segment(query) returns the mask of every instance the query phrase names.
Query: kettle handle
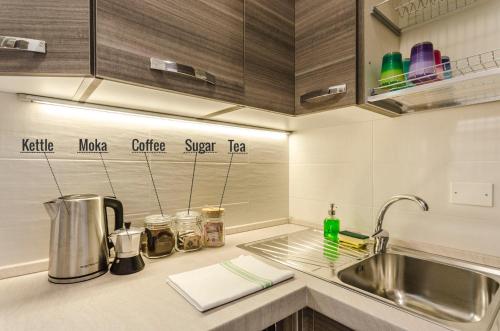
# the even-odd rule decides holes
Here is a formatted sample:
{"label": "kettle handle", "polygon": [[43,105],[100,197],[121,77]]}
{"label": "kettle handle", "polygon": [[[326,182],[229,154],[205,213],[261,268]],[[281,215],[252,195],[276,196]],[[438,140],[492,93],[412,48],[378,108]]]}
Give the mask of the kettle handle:
{"label": "kettle handle", "polygon": [[123,206],[120,200],[117,199],[112,197],[104,197],[104,207],[107,208],[112,208],[114,211],[115,217],[114,228],[115,230],[123,228],[124,219],[123,214]]}

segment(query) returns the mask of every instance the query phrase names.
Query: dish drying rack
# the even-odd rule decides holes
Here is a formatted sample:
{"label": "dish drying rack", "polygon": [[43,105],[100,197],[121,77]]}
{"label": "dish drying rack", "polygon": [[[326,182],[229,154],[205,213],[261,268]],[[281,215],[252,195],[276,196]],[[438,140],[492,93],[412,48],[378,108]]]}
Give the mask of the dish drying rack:
{"label": "dish drying rack", "polygon": [[[371,94],[374,95],[413,87],[423,81],[430,81],[435,80],[436,76],[444,76],[447,74],[454,78],[492,69],[500,68],[500,49],[475,55],[461,59],[449,62],[450,69],[445,70],[444,65],[440,64],[420,69],[404,74],[393,76],[389,79],[396,81],[394,83],[374,88],[373,89]],[[410,79],[405,78],[410,77],[422,72],[429,72],[429,74]],[[378,80],[380,86],[383,82],[383,80]],[[442,70],[442,74],[438,72]]]}
{"label": "dish drying rack", "polygon": [[[413,79],[404,79],[404,77],[412,77],[412,72],[395,77],[402,77],[402,81],[378,87],[372,89],[367,101],[370,104],[398,114],[430,109],[469,105],[500,100],[500,49],[498,49],[449,62],[451,67],[447,70],[440,64],[429,68],[442,69],[442,73],[433,73]],[[436,76],[450,74],[453,78],[432,81]],[[417,72],[429,72],[420,68]],[[421,83],[426,80],[431,82]]]}
{"label": "dish drying rack", "polygon": [[237,246],[258,255],[307,273],[332,282],[335,275],[335,271],[341,267],[364,259],[369,256],[369,249],[358,249],[324,238],[322,231],[314,229],[309,229],[272,238],[240,245]]}
{"label": "dish drying rack", "polygon": [[424,24],[471,7],[476,4],[488,0],[385,0],[372,8],[372,15],[375,17],[395,33],[399,35],[405,30]]}

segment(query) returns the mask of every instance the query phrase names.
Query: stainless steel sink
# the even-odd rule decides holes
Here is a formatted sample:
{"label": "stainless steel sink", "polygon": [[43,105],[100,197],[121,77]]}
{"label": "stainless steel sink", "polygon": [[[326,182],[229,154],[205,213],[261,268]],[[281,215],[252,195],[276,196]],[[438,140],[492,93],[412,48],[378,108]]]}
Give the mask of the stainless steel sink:
{"label": "stainless steel sink", "polygon": [[309,229],[295,233],[245,244],[238,246],[251,252],[351,290],[428,320],[452,330],[486,331],[490,329],[500,308],[500,270],[495,268],[437,255],[391,246],[387,252],[375,255],[369,254],[368,250],[354,250],[324,239],[321,231]]}
{"label": "stainless steel sink", "polygon": [[396,253],[386,253],[372,256],[340,271],[337,276],[341,282],[350,286],[381,298],[407,310],[418,313],[447,325],[459,329],[466,329],[477,330],[489,328],[498,310],[499,298],[499,281],[498,276],[492,275],[439,262]]}

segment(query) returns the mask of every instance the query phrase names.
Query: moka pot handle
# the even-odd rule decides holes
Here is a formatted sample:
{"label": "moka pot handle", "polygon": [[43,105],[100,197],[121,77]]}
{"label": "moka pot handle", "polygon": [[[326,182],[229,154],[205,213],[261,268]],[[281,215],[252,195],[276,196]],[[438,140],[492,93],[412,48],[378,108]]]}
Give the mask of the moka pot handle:
{"label": "moka pot handle", "polygon": [[[123,206],[121,202],[121,201],[113,197],[104,197],[104,203],[105,215],[107,215],[106,210],[106,208],[110,208],[113,209],[115,218],[114,221],[114,230],[122,229],[124,225]],[[107,230],[106,236],[108,239],[109,235],[108,223],[106,220],[106,232]],[[110,240],[108,240],[108,244],[109,248],[113,247],[113,246]],[[107,216],[106,219],[107,221]]]}

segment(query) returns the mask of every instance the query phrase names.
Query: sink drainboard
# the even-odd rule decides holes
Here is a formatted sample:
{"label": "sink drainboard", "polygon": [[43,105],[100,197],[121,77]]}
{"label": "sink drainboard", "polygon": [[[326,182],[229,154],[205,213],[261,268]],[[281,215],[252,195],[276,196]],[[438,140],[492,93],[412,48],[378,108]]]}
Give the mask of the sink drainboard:
{"label": "sink drainboard", "polygon": [[237,246],[255,254],[275,261],[296,269],[329,281],[333,281],[335,274],[341,267],[366,258],[369,256],[368,250],[352,248],[342,243],[338,243],[323,237],[323,232],[314,229],[305,230],[277,237],[249,243]]}

